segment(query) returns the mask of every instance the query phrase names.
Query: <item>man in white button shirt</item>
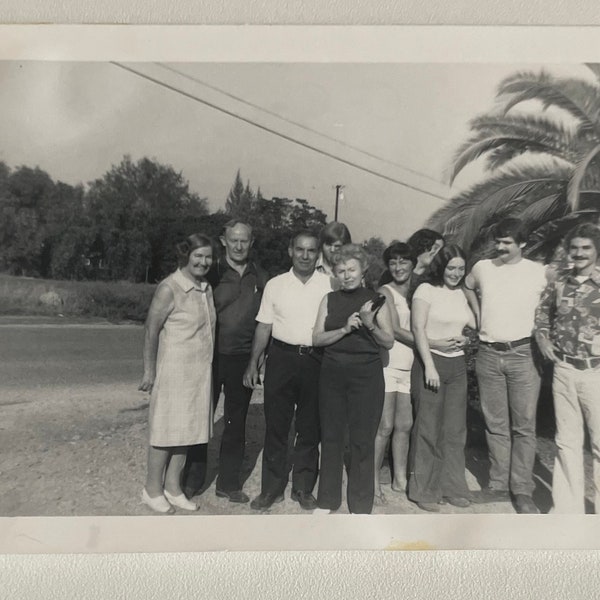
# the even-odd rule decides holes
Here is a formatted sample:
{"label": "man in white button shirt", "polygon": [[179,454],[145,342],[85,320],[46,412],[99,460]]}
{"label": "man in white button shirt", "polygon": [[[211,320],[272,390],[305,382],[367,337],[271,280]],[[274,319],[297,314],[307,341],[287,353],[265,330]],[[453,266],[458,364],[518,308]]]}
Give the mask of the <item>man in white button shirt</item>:
{"label": "man in white button shirt", "polygon": [[288,482],[288,438],[295,411],[296,437],[292,460],[292,499],[299,502],[304,510],[316,509],[316,501],[312,494],[318,472],[320,434],[318,398],[318,385],[322,352],[312,346],[312,333],[321,299],[332,290],[329,276],[314,270],[320,250],[318,238],[310,232],[304,230],[293,237],[288,250],[293,263],[290,271],[272,279],[266,284],[257,318],[257,325],[249,364],[244,376],[244,385],[254,388],[259,382],[259,363],[272,337],[265,368],[264,395],[264,408],[266,428],[263,453],[261,494],[251,502],[251,509],[266,510],[283,499],[283,494]]}
{"label": "man in white button shirt", "polygon": [[477,262],[465,280],[466,293],[477,317],[479,328],[480,345],[476,360],[476,370],[481,406],[485,421],[490,463],[489,486],[478,495],[473,495],[473,500],[481,502],[510,500],[509,490],[513,496],[517,513],[539,513],[532,499],[534,484],[532,475],[536,449],[536,411],[540,386],[540,377],[532,355],[532,336],[535,319],[535,311],[546,284],[545,269],[542,264],[523,258],[522,254],[526,239],[521,220],[507,217],[495,225],[494,234],[497,258]]}

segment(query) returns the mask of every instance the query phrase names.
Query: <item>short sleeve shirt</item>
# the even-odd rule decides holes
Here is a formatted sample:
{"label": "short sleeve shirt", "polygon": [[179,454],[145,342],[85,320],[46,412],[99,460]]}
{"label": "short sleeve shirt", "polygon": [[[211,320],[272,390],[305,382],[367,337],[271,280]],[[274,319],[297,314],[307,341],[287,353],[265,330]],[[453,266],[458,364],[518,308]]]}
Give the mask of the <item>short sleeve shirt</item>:
{"label": "short sleeve shirt", "polygon": [[282,274],[270,280],[265,287],[259,311],[255,320],[261,323],[272,325],[272,334],[273,338],[289,344],[312,346],[312,335],[320,304],[324,296],[333,290],[328,276],[316,271],[306,283],[299,280],[291,269],[286,273]]}
{"label": "short sleeve shirt", "polygon": [[535,311],[546,284],[545,269],[542,264],[526,259],[513,264],[500,264],[496,261],[487,259],[477,262],[473,268],[469,277],[474,280],[475,288],[479,290],[481,305],[480,339],[487,342],[506,342],[518,340],[532,335],[535,321]]}
{"label": "short sleeve shirt", "polygon": [[257,265],[251,262],[247,266],[242,276],[223,259],[211,273],[215,307],[218,315],[217,329],[217,348],[219,353],[229,355],[250,353],[254,331],[256,325],[255,318],[259,308],[263,290],[268,279],[267,273]]}
{"label": "short sleeve shirt", "polygon": [[[469,321],[472,314],[465,296],[461,289],[449,289],[445,287],[434,286],[428,283],[422,283],[414,293],[413,300],[421,300],[429,305],[429,310],[425,330],[428,339],[443,339],[462,335],[462,331]],[[450,353],[443,352],[438,350],[431,349],[432,353],[444,356],[459,356],[465,353],[462,350]]]}

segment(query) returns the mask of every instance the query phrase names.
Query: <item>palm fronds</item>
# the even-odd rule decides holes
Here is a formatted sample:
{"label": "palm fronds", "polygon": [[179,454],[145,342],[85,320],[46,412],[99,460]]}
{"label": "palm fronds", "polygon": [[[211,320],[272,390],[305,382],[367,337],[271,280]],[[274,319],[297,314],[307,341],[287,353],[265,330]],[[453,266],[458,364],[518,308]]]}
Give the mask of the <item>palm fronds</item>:
{"label": "palm fronds", "polygon": [[600,63],[585,63],[586,67],[592,71],[600,82]]}
{"label": "palm fronds", "polygon": [[[600,64],[587,64],[598,80],[597,84],[580,79],[555,77],[545,72],[518,72],[502,81],[498,89],[498,111],[471,120],[471,135],[456,151],[450,173],[451,181],[468,165],[480,159],[485,160],[486,174],[477,184],[453,197],[429,219],[427,226],[442,232],[450,240],[459,244],[474,256],[484,253],[492,226],[503,217],[514,216],[522,219],[533,233],[531,252],[548,257],[571,222],[570,214],[589,219],[600,214],[600,193],[590,191],[600,186],[600,167],[600,148]],[[530,103],[517,112],[511,109],[529,101],[535,101],[539,104]],[[541,112],[550,108],[561,109],[550,113]]]}
{"label": "palm fronds", "polygon": [[568,165],[552,160],[543,164],[506,168],[501,170],[452,199],[447,205],[436,211],[428,221],[427,226],[440,231],[468,251],[476,245],[484,229],[503,217],[518,214],[536,202],[544,200],[551,196],[561,198],[564,205],[565,191],[573,168]]}
{"label": "palm fronds", "polygon": [[567,201],[572,211],[578,210],[580,202],[580,196],[581,186],[589,166],[597,157],[600,152],[600,145],[597,145],[586,154],[582,158],[578,163],[569,182]]}
{"label": "palm fronds", "polygon": [[596,86],[583,80],[570,78],[556,78],[543,71],[539,73],[525,72],[519,72],[505,79],[499,86],[499,94],[507,96],[504,106],[505,114],[518,104],[530,100],[536,100],[542,103],[544,109],[553,106],[563,109],[578,121],[580,131],[588,131],[600,136],[600,89]]}
{"label": "palm fronds", "polygon": [[516,115],[484,115],[472,120],[470,124],[474,134],[456,151],[450,178],[452,182],[465,166],[482,156],[486,155],[489,170],[493,170],[525,152],[532,152],[554,156],[570,161],[575,161],[578,155],[574,148],[576,141],[572,132],[562,124],[545,117],[520,114]]}

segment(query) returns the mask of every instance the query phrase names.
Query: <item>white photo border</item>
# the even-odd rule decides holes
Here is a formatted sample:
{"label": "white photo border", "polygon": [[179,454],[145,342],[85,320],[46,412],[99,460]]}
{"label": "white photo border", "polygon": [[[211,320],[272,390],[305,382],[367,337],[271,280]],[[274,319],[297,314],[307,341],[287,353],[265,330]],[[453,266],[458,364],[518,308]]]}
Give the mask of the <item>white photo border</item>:
{"label": "white photo border", "polygon": [[[217,62],[390,63],[567,63],[600,62],[600,27],[396,26],[250,26],[0,25],[0,60],[23,61]],[[188,552],[215,550],[386,550],[511,549],[600,550],[600,521],[595,516],[513,515],[336,515],[330,516],[209,516],[164,518],[150,517],[22,517],[0,518],[0,553],[31,554],[67,553]]]}

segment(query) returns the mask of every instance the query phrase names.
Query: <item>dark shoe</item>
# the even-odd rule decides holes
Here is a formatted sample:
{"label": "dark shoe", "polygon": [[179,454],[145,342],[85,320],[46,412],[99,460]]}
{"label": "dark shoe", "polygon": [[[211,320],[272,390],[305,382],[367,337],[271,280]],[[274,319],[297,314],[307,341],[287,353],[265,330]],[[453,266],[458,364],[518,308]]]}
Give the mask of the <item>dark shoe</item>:
{"label": "dark shoe", "polygon": [[444,497],[441,503],[447,503],[457,507],[465,508],[470,506],[471,502],[468,498],[464,497]]}
{"label": "dark shoe", "polygon": [[302,509],[307,510],[313,510],[317,508],[317,502],[312,493],[300,491],[294,491],[294,489],[291,493],[291,499],[299,503]]}
{"label": "dark shoe", "polygon": [[242,504],[249,502],[250,498],[241,490],[237,490],[228,492],[223,490],[216,489],[215,492],[216,496],[222,498],[228,498],[229,502]]}
{"label": "dark shoe", "polygon": [[275,503],[279,503],[283,501],[284,497],[283,494],[277,495],[269,493],[262,493],[258,496],[250,503],[250,507],[254,510],[258,510],[262,511],[267,510]]}
{"label": "dark shoe", "polygon": [[539,510],[535,504],[530,496],[523,494],[515,494],[515,508],[518,514],[539,514]]}
{"label": "dark shoe", "polygon": [[201,489],[198,489],[186,487],[182,487],[182,490],[187,499],[190,500],[201,493]]}
{"label": "dark shoe", "polygon": [[484,488],[478,492],[474,492],[471,497],[472,502],[480,504],[483,503],[508,502],[510,501],[510,495],[508,490],[503,490],[491,488]]}
{"label": "dark shoe", "polygon": [[440,512],[440,508],[439,503],[431,502],[416,502],[417,506],[422,510],[429,512]]}

